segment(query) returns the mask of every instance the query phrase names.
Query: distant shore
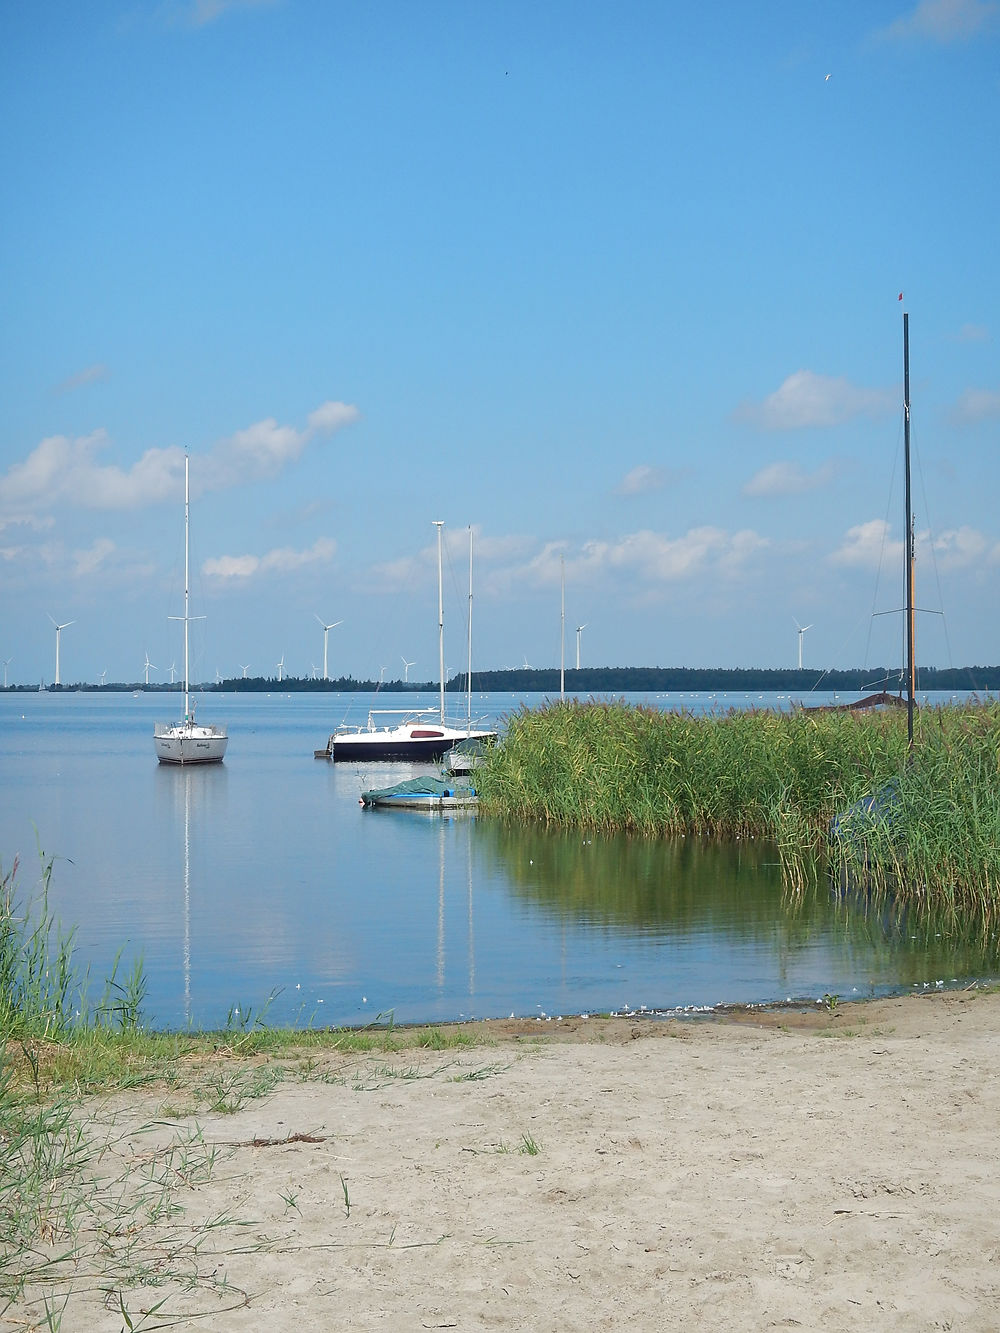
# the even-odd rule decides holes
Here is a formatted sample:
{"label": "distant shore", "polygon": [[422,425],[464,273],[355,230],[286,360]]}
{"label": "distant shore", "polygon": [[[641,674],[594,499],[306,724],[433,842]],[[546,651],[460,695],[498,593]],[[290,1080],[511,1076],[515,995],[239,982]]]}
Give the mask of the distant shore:
{"label": "distant shore", "polygon": [[[604,695],[621,693],[732,692],[785,693],[891,691],[899,689],[900,669],[880,667],[820,671],[815,669],[630,667],[552,668],[523,668],[472,672],[473,693],[557,693],[563,683],[570,693]],[[336,692],[425,694],[439,689],[438,682],[360,680],[349,676],[326,680],[309,677],[255,677],[234,677],[191,685],[197,692]],[[972,666],[956,668],[921,668],[918,673],[918,692],[976,692],[1000,690],[1000,666]],[[105,692],[182,693],[183,683],[108,682],[104,684],[76,683],[43,687],[52,692],[100,691]],[[467,675],[459,673],[445,683],[446,693],[461,693],[468,689]],[[40,685],[10,685],[5,692],[38,692]]]}

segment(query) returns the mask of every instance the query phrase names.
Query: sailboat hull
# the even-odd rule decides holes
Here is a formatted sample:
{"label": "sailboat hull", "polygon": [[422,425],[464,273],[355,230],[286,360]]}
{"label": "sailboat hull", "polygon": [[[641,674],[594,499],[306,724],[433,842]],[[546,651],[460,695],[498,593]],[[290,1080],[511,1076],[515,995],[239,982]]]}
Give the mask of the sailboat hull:
{"label": "sailboat hull", "polygon": [[376,728],[368,731],[336,732],[331,738],[329,747],[333,761],[354,760],[368,760],[372,761],[402,759],[433,761],[439,759],[460,741],[470,738],[485,738],[493,733],[467,731],[446,726],[422,724],[418,725],[405,724],[395,727]]}
{"label": "sailboat hull", "polygon": [[203,725],[169,724],[156,724],[154,728],[154,745],[156,755],[160,763],[184,765],[222,762],[229,742],[226,728]]}

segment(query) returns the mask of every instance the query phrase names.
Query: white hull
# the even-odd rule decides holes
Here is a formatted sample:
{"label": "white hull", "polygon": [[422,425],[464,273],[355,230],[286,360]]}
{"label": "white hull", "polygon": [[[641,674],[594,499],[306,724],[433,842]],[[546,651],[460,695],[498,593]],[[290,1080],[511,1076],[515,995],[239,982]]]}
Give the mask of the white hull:
{"label": "white hull", "polygon": [[188,764],[222,762],[229,742],[226,727],[185,723],[172,724],[156,724],[154,728],[154,745],[157,758],[161,763]]}
{"label": "white hull", "polygon": [[367,729],[342,729],[331,736],[328,747],[333,760],[438,759],[459,742],[469,739],[495,739],[495,733],[456,727],[446,723],[411,720],[392,727],[370,725]]}
{"label": "white hull", "polygon": [[451,797],[437,796],[381,797],[375,796],[370,800],[363,803],[372,808],[387,809],[391,808],[432,812],[473,809],[478,805],[478,795],[472,794],[467,796]]}

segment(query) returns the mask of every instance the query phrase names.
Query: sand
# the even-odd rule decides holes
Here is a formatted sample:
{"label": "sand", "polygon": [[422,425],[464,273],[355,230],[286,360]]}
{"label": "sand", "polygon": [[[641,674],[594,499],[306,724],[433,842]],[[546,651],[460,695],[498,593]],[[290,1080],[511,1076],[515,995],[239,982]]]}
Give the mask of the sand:
{"label": "sand", "polygon": [[[484,1043],[471,1049],[321,1057],[302,1067],[224,1062],[218,1075],[238,1110],[176,1117],[177,1089],[88,1106],[89,1122],[110,1138],[100,1171],[134,1183],[169,1162],[171,1214],[137,1228],[131,1284],[80,1272],[62,1315],[62,1331],[125,1329],[121,1301],[134,1327],[287,1333],[315,1329],[599,1330],[604,1329],[997,1329],[1000,1325],[997,1137],[1000,1126],[1000,996],[967,991],[839,1007],[831,1014],[760,1013],[699,1021],[583,1020],[481,1024]],[[23,1302],[5,1316],[12,1326],[29,1326],[41,1307]],[[266,1095],[251,1095],[280,1073],[283,1080]]]}

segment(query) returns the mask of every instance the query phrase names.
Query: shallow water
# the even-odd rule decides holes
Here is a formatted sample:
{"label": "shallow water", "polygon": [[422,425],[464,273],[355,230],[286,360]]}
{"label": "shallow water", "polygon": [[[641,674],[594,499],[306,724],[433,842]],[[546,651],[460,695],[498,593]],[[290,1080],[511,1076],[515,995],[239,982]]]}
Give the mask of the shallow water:
{"label": "shallow water", "polygon": [[[10,693],[0,695],[0,860],[5,870],[20,855],[19,887],[26,897],[39,880],[38,845],[55,859],[50,900],[64,928],[75,928],[76,959],[97,994],[120,948],[125,966],[141,954],[149,987],[143,1014],[156,1026],[219,1026],[234,1009],[275,1022],[360,1023],[391,1012],[397,1021],[440,1021],[470,1017],[683,1007],[880,994],[997,973],[996,940],[959,940],[931,921],[892,920],[822,889],[792,900],[783,895],[774,854],[768,847],[598,837],[505,826],[476,815],[362,810],[359,791],[396,781],[418,770],[407,764],[357,765],[315,761],[313,752],[344,717],[363,721],[369,697],[332,695],[207,695],[199,703],[200,718],[229,724],[230,748],[224,765],[177,769],[155,763],[152,722],[166,718],[163,695]],[[775,696],[683,697],[684,707],[785,705]],[[476,715],[496,718],[519,705],[512,696],[483,696]]]}

